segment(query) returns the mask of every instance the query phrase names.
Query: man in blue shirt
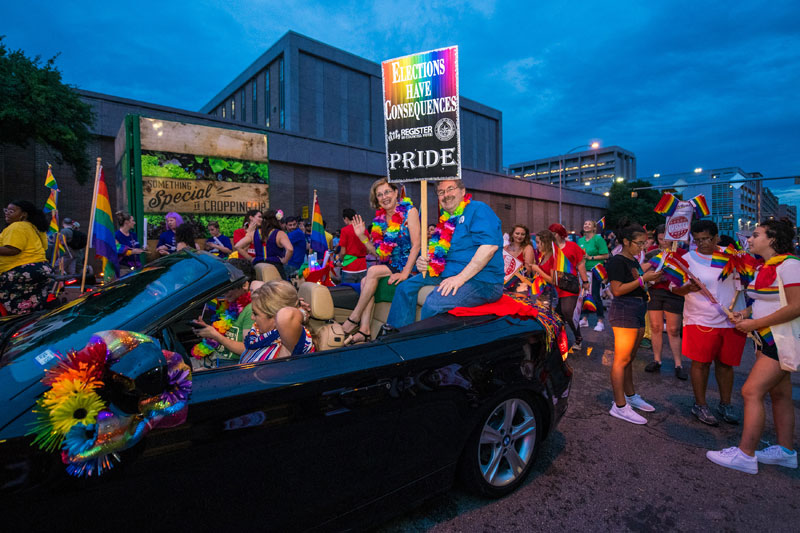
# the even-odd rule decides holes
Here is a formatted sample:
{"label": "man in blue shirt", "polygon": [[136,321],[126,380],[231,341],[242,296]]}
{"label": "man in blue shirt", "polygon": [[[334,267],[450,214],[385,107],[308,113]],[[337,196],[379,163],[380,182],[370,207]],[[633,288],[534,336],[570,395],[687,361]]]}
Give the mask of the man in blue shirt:
{"label": "man in blue shirt", "polygon": [[[455,224],[449,250],[444,257],[444,268],[439,276],[417,274],[398,285],[387,320],[387,325],[398,328],[414,323],[418,291],[425,285],[438,285],[437,289],[430,293],[421,310],[421,320],[460,306],[475,306],[496,301],[502,296],[504,274],[502,252],[503,239],[500,220],[487,204],[471,199],[460,180],[437,181],[436,190],[443,212],[450,216],[450,222]],[[421,254],[416,263],[417,269],[421,272],[427,271],[430,262],[440,266],[442,258],[433,257],[427,260]],[[462,212],[458,212],[463,201],[465,205]]]}
{"label": "man in blue shirt", "polygon": [[286,273],[288,278],[294,277],[304,262],[306,251],[306,243],[305,232],[299,225],[299,218],[293,216],[286,219],[286,230],[290,241],[293,247],[293,254],[291,258],[284,267]]}

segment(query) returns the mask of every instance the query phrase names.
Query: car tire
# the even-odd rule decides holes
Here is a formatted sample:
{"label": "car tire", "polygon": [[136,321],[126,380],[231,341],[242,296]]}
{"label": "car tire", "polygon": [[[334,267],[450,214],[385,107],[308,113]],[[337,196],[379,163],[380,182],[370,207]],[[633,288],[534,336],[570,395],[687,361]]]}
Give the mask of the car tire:
{"label": "car tire", "polygon": [[543,416],[536,402],[523,392],[518,391],[493,400],[483,412],[476,427],[471,434],[463,451],[459,467],[461,480],[467,489],[481,496],[496,498],[502,497],[512,492],[525,480],[531,469],[537,453],[541,436]]}

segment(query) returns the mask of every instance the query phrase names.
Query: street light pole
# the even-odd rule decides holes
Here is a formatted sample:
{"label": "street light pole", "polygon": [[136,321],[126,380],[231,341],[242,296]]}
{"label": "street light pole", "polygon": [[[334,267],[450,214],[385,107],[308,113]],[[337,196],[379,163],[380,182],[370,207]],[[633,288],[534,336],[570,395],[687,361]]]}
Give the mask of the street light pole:
{"label": "street light pole", "polygon": [[558,223],[563,225],[562,222],[562,208],[563,174],[565,161],[565,157],[576,150],[583,148],[587,148],[595,149],[599,148],[599,142],[593,142],[590,144],[581,144],[571,149],[561,156],[559,162],[559,191],[558,214]]}

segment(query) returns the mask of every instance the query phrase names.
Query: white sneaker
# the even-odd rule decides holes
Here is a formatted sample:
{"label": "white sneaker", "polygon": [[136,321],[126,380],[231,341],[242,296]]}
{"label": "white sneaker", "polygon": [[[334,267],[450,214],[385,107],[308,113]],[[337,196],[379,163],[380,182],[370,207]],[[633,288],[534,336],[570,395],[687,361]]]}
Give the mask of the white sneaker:
{"label": "white sneaker", "polygon": [[758,461],[755,456],[751,457],[745,454],[737,447],[731,447],[718,451],[708,451],[706,454],[707,458],[716,464],[729,468],[751,474],[758,474]]}
{"label": "white sneaker", "polygon": [[585,317],[580,320],[579,325],[581,327],[589,327],[589,323],[587,318]]}
{"label": "white sneaker", "polygon": [[596,326],[592,329],[597,332],[601,332],[604,331],[604,324],[602,320],[598,320]]}
{"label": "white sneaker", "polygon": [[640,410],[647,412],[652,412],[656,409],[650,404],[641,398],[640,394],[636,394],[632,396],[625,396],[628,403],[633,407]]}
{"label": "white sneaker", "polygon": [[619,408],[614,401],[612,402],[612,406],[609,412],[611,416],[636,424],[642,425],[647,423],[646,419],[637,413],[633,411],[630,404],[626,403],[625,407]]}
{"label": "white sneaker", "polygon": [[778,445],[774,445],[761,450],[756,450],[755,455],[758,462],[765,464],[770,464],[782,466],[789,468],[798,468],[798,455],[796,451],[792,451],[792,454],[786,452],[782,446]]}

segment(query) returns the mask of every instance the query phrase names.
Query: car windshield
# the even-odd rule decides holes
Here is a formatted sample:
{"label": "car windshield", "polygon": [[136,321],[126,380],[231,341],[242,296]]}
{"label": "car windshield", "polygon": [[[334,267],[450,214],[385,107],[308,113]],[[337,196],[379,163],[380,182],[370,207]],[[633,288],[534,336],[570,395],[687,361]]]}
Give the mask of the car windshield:
{"label": "car windshield", "polygon": [[95,325],[94,330],[116,329],[133,319],[152,315],[154,307],[164,300],[169,298],[205,275],[209,269],[204,263],[188,254],[177,253],[163,258],[150,264],[139,271],[86,294],[44,315],[37,320],[24,326],[11,337],[1,358],[3,363],[10,361],[38,345],[50,345],[90,325]]}

